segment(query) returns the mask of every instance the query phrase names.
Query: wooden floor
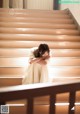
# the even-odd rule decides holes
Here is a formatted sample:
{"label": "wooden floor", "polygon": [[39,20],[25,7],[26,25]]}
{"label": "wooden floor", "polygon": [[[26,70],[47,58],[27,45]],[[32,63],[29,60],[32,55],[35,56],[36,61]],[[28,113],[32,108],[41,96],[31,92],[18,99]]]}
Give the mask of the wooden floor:
{"label": "wooden floor", "polygon": [[[52,82],[59,81],[80,80],[80,32],[75,24],[73,19],[67,11],[49,11],[31,10],[5,9],[0,9],[0,87],[3,87],[17,85],[21,85],[22,83],[22,79],[26,71],[26,69],[28,64],[28,60],[30,49],[31,48],[37,46],[41,43],[47,43],[49,46],[53,54],[49,64],[48,63],[49,71],[49,77]],[[46,97],[40,98],[35,99],[35,107],[34,105],[35,110],[34,114],[48,114],[49,101],[49,97],[47,95]],[[10,114],[15,114],[19,113],[21,114],[25,114],[26,108],[26,104],[25,100],[20,101],[9,102],[6,104],[22,104],[25,106],[17,106],[19,107],[14,106],[10,106]],[[62,94],[57,95],[57,103],[68,103],[68,101],[69,93]],[[56,108],[56,114],[68,114],[67,110],[68,106],[69,105],[61,106],[57,105]],[[80,105],[76,105],[75,108],[75,114],[80,114]],[[77,96],[76,103],[80,103],[80,91],[76,93]]]}

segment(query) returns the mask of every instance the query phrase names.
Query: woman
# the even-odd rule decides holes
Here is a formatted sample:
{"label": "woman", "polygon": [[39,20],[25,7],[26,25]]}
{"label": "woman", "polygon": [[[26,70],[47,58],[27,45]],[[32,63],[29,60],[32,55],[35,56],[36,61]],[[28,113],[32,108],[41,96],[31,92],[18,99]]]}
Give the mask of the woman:
{"label": "woman", "polygon": [[49,48],[47,44],[40,44],[38,48],[36,48],[31,52],[29,61],[29,65],[25,75],[22,81],[22,84],[26,84],[39,83],[48,82],[48,71],[47,64],[48,60],[50,57],[50,52]]}

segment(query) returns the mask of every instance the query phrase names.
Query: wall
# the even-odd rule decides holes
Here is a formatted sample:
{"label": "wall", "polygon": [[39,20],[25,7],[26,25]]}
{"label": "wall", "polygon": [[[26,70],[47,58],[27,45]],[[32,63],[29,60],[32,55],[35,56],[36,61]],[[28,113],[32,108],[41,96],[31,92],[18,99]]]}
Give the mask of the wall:
{"label": "wall", "polygon": [[27,0],[27,9],[36,9],[49,10],[53,10],[53,0]]}
{"label": "wall", "polygon": [[69,8],[71,12],[76,19],[79,25],[80,25],[80,4],[61,4],[60,8],[63,10],[64,9]]}
{"label": "wall", "polygon": [[53,10],[53,0],[3,0],[3,8],[10,8],[8,7],[13,8],[20,8],[31,9],[35,9],[48,10]]}

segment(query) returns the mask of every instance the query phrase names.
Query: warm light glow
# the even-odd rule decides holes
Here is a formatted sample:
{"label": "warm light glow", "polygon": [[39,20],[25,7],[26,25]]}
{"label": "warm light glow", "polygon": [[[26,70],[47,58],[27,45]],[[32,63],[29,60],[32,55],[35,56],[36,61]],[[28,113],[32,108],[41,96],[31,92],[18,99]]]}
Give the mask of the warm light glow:
{"label": "warm light glow", "polygon": [[[70,103],[55,103],[56,106],[69,106]],[[25,106],[25,104],[7,104],[5,105],[12,106]],[[76,106],[80,106],[80,103],[75,103]],[[74,107],[71,109],[74,110]]]}
{"label": "warm light glow", "polygon": [[[55,103],[56,106],[66,106],[70,105],[70,103]],[[80,103],[77,103],[76,101],[75,105],[78,106],[76,105],[80,106]]]}
{"label": "warm light glow", "polygon": [[58,31],[55,33],[61,34],[62,32],[63,31]]}
{"label": "warm light glow", "polygon": [[67,43],[64,42],[60,42],[59,45],[62,46],[66,46]]}
{"label": "warm light glow", "polygon": [[15,60],[17,61],[15,61],[18,65],[22,67],[26,67],[28,64],[28,62],[29,58],[27,57],[22,57],[17,59]]}
{"label": "warm light glow", "polygon": [[25,106],[25,104],[5,104],[8,106],[20,106],[18,107],[22,106]]}
{"label": "warm light glow", "polygon": [[68,103],[55,103],[56,106],[68,106],[70,104]]}

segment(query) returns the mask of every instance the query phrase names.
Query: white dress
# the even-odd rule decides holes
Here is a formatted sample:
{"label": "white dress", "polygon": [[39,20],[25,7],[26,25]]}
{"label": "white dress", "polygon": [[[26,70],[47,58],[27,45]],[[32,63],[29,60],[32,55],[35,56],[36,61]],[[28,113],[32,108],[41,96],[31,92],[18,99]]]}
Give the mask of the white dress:
{"label": "white dress", "polygon": [[[22,81],[22,84],[26,84],[39,83],[43,83],[48,82],[48,68],[46,63],[46,65],[42,65],[37,63],[31,63],[33,64],[29,64],[27,69],[26,70],[25,76],[24,77]],[[33,52],[35,49],[38,49],[36,48],[32,48],[30,54],[30,58],[35,58]],[[49,61],[47,60],[46,60],[47,62]]]}

